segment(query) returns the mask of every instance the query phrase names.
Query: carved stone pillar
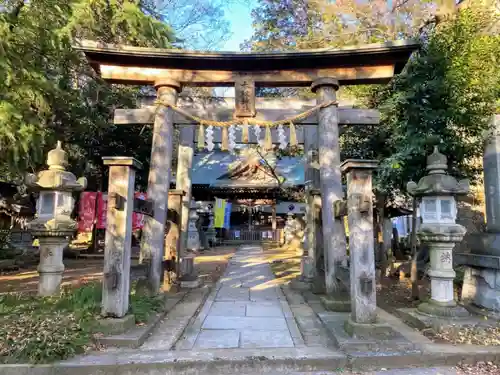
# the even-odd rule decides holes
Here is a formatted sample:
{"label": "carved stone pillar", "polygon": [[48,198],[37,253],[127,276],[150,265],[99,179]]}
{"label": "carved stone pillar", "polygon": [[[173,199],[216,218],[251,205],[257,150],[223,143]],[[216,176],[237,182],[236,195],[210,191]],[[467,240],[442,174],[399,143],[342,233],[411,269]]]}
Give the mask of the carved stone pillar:
{"label": "carved stone pillar", "polygon": [[[336,268],[346,259],[346,243],[344,226],[341,220],[335,219],[333,206],[334,202],[343,198],[340,165],[339,131],[338,126],[339,121],[337,105],[331,104],[319,110],[318,119],[318,133],[320,184],[322,207],[323,240],[325,264],[326,290],[327,294],[334,295],[342,291],[342,286],[336,278]],[[331,78],[321,78],[312,83],[312,91],[317,94],[317,104],[328,103],[336,100],[336,92],[339,87],[338,81]]]}
{"label": "carved stone pillar", "polygon": [[[173,131],[173,109],[160,105],[156,112],[153,130],[153,135],[147,195],[153,202],[154,208],[154,217],[146,217],[142,235],[141,252],[141,262],[149,262],[148,284],[151,294],[157,294],[160,288],[163,271],[162,263],[164,248],[165,227],[168,207],[168,195],[170,180],[172,153]],[[181,89],[180,84],[172,80],[163,80],[155,84],[159,99],[165,103],[176,104],[177,96]]]}
{"label": "carved stone pillar", "polygon": [[376,288],[373,225],[372,182],[372,170],[376,168],[378,162],[367,160],[346,160],[342,165],[342,169],[347,175],[347,204],[349,233],[350,267],[351,318],[354,323],[363,324],[376,323]]}
{"label": "carved stone pillar", "polygon": [[134,202],[135,170],[141,168],[141,163],[133,158],[123,157],[106,157],[103,164],[109,166],[108,205],[106,227],[102,309],[102,316],[120,318],[127,314],[129,307],[132,226],[132,218]]}

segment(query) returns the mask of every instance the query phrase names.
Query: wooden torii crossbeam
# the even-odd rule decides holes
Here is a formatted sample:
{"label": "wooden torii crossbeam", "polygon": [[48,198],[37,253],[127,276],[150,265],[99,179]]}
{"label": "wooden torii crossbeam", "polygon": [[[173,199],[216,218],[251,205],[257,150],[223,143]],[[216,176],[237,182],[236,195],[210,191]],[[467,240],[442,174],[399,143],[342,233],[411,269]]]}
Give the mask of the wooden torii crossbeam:
{"label": "wooden torii crossbeam", "polygon": [[[314,107],[315,102],[310,100],[290,99],[277,99],[257,98],[255,103],[256,119],[267,121],[273,121],[293,116],[298,112],[302,112]],[[219,121],[226,121],[233,118],[235,98],[220,98],[207,104],[202,100],[193,99],[180,101],[179,107],[198,117]],[[154,124],[156,106],[145,106],[144,108],[134,109],[116,109],[114,113],[114,125]],[[340,107],[338,111],[339,115],[339,125],[378,125],[380,120],[379,110],[347,108]],[[182,126],[198,124],[175,112],[173,124]],[[297,125],[310,126],[318,126],[318,115],[314,114],[297,123]],[[299,143],[305,143],[304,127],[298,127],[297,132],[297,139]],[[214,143],[220,143],[222,137],[220,128],[214,128]],[[278,144],[277,129],[271,129],[273,142]],[[255,135],[250,131],[248,143],[258,143]],[[238,143],[241,138],[241,129],[237,126],[235,130]],[[197,132],[193,132],[193,142],[197,142]]]}

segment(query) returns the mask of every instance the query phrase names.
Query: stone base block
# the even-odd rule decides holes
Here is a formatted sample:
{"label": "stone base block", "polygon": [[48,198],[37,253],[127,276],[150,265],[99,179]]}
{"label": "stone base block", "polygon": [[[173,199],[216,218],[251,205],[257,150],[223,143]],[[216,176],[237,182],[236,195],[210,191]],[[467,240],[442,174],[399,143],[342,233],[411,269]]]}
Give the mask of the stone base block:
{"label": "stone base block", "polygon": [[351,301],[346,297],[348,296],[342,296],[337,298],[332,296],[321,296],[320,299],[325,309],[329,311],[342,312],[350,312],[351,310]]}
{"label": "stone base block", "polygon": [[198,288],[200,287],[202,283],[200,278],[197,278],[193,280],[180,280],[180,284],[181,288],[185,288],[190,289]]}
{"label": "stone base block", "polygon": [[295,278],[297,279],[293,279],[290,283],[290,287],[295,290],[300,291],[308,291],[312,289],[312,282],[305,280],[304,280],[300,278]]}
{"label": "stone base block", "polygon": [[314,260],[308,256],[302,256],[301,259],[301,267],[300,265],[301,273],[301,277],[309,279],[312,279],[315,272],[314,267],[315,267],[314,262]]}
{"label": "stone base block", "polygon": [[481,316],[482,317],[489,320],[493,320],[500,321],[500,313],[496,311],[487,309],[477,306],[474,304],[467,304],[463,306],[473,315]]}
{"label": "stone base block", "polygon": [[[492,268],[485,268],[467,267],[464,276],[464,280],[462,292],[462,300],[466,303],[471,303],[500,314],[500,270]],[[486,258],[483,255],[482,258]]]}
{"label": "stone base block", "polygon": [[430,300],[432,301],[422,303],[418,306],[417,311],[422,314],[432,316],[442,317],[452,319],[458,319],[470,317],[470,313],[462,306],[454,304],[449,305],[436,303],[437,302]]}
{"label": "stone base block", "polygon": [[489,324],[489,322],[478,316],[472,315],[459,319],[451,319],[447,317],[433,316],[420,313],[416,308],[401,308],[397,310],[397,315],[405,322],[411,326],[419,330],[423,330],[431,327],[434,331],[439,331],[445,328],[454,327],[459,327],[463,326],[466,327]]}
{"label": "stone base block", "polygon": [[350,315],[346,321],[345,320],[344,327],[345,331],[352,337],[359,338],[373,338],[377,339],[382,340],[390,338],[394,335],[394,332],[389,324],[383,322],[367,323],[359,323],[355,322]]}
{"label": "stone base block", "polygon": [[119,318],[104,318],[97,321],[97,325],[95,330],[106,335],[112,335],[121,334],[135,327],[135,316],[132,314],[128,314],[123,317]]}

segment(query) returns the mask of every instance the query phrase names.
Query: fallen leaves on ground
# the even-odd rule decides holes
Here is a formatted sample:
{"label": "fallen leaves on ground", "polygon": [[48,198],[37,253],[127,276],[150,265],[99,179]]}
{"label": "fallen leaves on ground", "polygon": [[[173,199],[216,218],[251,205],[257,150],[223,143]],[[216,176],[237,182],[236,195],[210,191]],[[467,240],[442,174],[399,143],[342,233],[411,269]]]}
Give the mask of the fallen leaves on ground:
{"label": "fallen leaves on ground", "polygon": [[452,326],[450,327],[442,328],[438,331],[432,333],[436,338],[452,344],[469,344],[485,346],[500,346],[500,326]]}
{"label": "fallen leaves on ground", "polygon": [[483,375],[500,374],[500,367],[492,362],[479,362],[475,365],[465,365],[457,366],[457,370],[458,374],[456,375]]}

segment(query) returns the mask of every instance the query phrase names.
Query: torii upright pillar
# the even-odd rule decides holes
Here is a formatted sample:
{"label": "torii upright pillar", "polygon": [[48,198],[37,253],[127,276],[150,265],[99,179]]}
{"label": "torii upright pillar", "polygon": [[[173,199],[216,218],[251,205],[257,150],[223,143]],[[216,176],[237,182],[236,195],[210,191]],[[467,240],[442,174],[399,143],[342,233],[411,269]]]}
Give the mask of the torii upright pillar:
{"label": "torii upright pillar", "polygon": [[[165,227],[168,207],[168,196],[172,158],[173,136],[173,110],[161,104],[156,112],[154,121],[152,145],[147,195],[153,202],[153,216],[146,218],[142,236],[141,249],[141,262],[149,262],[148,287],[151,294],[157,294],[160,288],[163,274],[162,265],[164,250]],[[159,100],[166,103],[175,105],[181,88],[178,82],[170,80],[162,80],[155,84]]]}
{"label": "torii upright pillar", "polygon": [[334,211],[334,202],[343,198],[340,164],[339,125],[338,105],[332,103],[336,101],[336,92],[339,88],[338,80],[331,78],[321,78],[313,82],[311,89],[317,94],[317,104],[330,104],[320,109],[318,116],[318,135],[320,182],[322,209],[322,221],[325,269],[325,281],[327,294],[335,299],[344,292],[343,287],[337,278],[337,269],[346,259],[346,242],[344,225],[342,221],[335,218]]}

